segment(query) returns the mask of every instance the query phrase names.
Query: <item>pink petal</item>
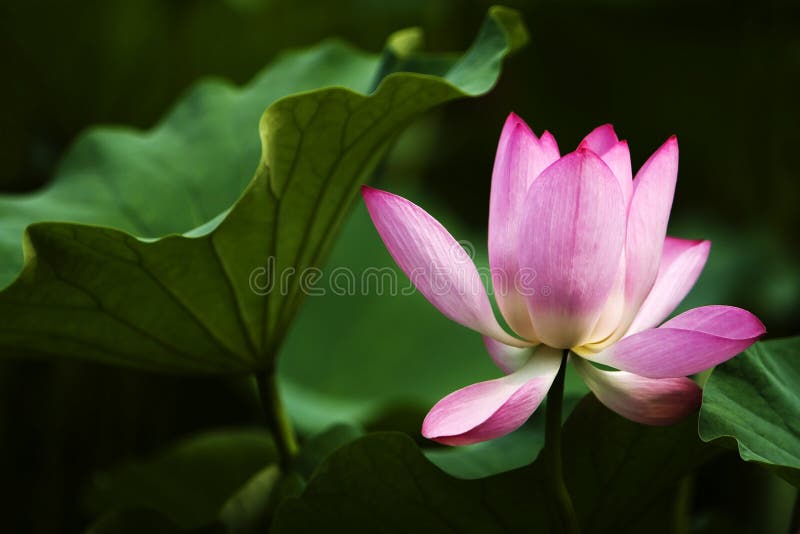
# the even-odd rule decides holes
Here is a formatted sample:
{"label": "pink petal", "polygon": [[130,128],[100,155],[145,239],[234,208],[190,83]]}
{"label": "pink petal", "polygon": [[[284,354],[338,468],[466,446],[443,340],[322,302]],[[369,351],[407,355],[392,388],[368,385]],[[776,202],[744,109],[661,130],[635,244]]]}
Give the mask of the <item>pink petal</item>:
{"label": "pink petal", "polygon": [[610,168],[617,178],[621,188],[625,205],[628,205],[632,196],[633,188],[632,174],[630,154],[627,142],[621,141],[600,156],[603,160]]}
{"label": "pink petal", "polygon": [[697,331],[713,335],[727,337],[733,339],[745,339],[761,337],[766,331],[764,325],[755,315],[743,309],[731,306],[721,305],[709,305],[688,310],[664,323],[660,329],[681,329]]}
{"label": "pink petal", "polygon": [[390,193],[363,186],[362,194],[373,222],[391,255],[421,293],[445,316],[463,325],[512,345],[527,346],[504,332],[495,317],[483,283],[472,260],[463,248],[442,225],[422,209],[406,199]]}
{"label": "pink petal", "polygon": [[659,426],[676,423],[699,408],[701,402],[702,392],[695,382],[687,378],[675,378],[651,379],[623,371],[606,371],[598,369],[582,358],[572,358],[575,368],[598,399],[609,408],[630,420],[645,424]]}
{"label": "pink petal", "polygon": [[660,327],[643,331],[623,339],[607,349],[591,357],[594,361],[650,378],[670,378],[687,376],[708,369],[725,361],[740,353],[755,342],[765,331],[764,325],[750,312],[736,307],[715,305],[696,308],[675,317]]}
{"label": "pink petal", "polygon": [[529,312],[538,338],[551,347],[567,348],[581,344],[587,340],[609,295],[617,273],[624,235],[625,213],[621,191],[614,175],[601,159],[588,149],[580,149],[563,157],[544,171],[532,184],[525,201],[526,211],[522,226],[524,239],[520,246],[521,266],[536,275],[532,285],[526,288]]}
{"label": "pink petal", "polygon": [[465,445],[493,439],[505,435],[521,426],[537,408],[545,397],[559,369],[561,358],[561,351],[541,346],[526,365],[513,373],[498,379],[473,384],[452,393],[437,403],[426,416],[422,426],[422,436],[447,445]]}
{"label": "pink petal", "polygon": [[582,142],[581,145],[585,146],[594,152],[598,155],[601,155],[609,150],[619,142],[619,140],[612,125],[610,124],[605,124],[596,128],[585,137]]}
{"label": "pink petal", "polygon": [[626,282],[625,286],[626,310],[623,322],[626,327],[631,321],[653,286],[659,267],[666,230],[673,199],[678,169],[678,144],[674,136],[669,139],[650,157],[637,174],[633,184],[633,193],[629,208],[625,249],[626,259]]}
{"label": "pink petal", "polygon": [[525,195],[534,179],[548,166],[559,158],[558,148],[552,136],[546,132],[540,141],[520,117],[513,113],[507,119],[499,141],[492,178],[489,223],[489,257],[496,300],[503,315],[513,330],[522,336],[531,339],[535,338],[530,322],[524,297],[516,289],[519,269],[517,253]]}
{"label": "pink petal", "polygon": [[612,125],[607,124],[597,128],[584,138],[580,146],[587,147],[600,157],[609,167],[617,178],[621,188],[625,205],[629,203],[632,193],[632,172],[629,148],[626,141],[619,141]]}
{"label": "pink petal", "polygon": [[[602,310],[598,321],[593,330],[588,343],[582,347],[591,352],[596,352],[616,341],[616,332],[625,309],[624,287],[625,285],[625,260],[624,255],[620,254],[620,265],[617,272],[614,283]],[[573,346],[573,351],[577,348]]]}
{"label": "pink petal", "polygon": [[494,363],[504,372],[508,374],[518,370],[528,361],[536,348],[534,347],[520,347],[510,346],[500,342],[490,337],[484,336],[483,338],[484,344]]}
{"label": "pink petal", "polygon": [[[627,142],[619,140],[611,125],[607,124],[599,127],[594,130],[581,142],[581,146],[589,148],[599,156],[609,167],[616,177],[623,195],[623,202],[627,210],[632,194],[633,187],[630,155]],[[587,352],[594,352],[609,345],[621,337],[621,333],[617,334],[617,329],[625,311],[625,258],[624,250],[620,257],[620,263],[612,289],[590,337],[590,343],[585,346]]]}
{"label": "pink petal", "polygon": [[653,287],[638,312],[626,335],[630,335],[656,326],[669,316],[691,290],[705,265],[711,246],[710,241],[696,241],[667,237],[665,241],[660,267]]}

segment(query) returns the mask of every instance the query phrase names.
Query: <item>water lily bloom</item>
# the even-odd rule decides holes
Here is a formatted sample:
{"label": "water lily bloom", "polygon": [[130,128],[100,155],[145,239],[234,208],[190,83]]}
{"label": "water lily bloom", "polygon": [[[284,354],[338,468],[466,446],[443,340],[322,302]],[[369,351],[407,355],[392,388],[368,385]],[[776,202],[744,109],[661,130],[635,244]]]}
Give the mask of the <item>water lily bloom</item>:
{"label": "water lily bloom", "polygon": [[675,136],[668,139],[633,176],[627,142],[619,140],[610,124],[592,130],[575,151],[561,157],[555,138],[547,132],[538,138],[519,117],[511,113],[502,130],[492,176],[488,235],[492,286],[499,310],[514,335],[499,325],[479,273],[468,254],[441,224],[416,204],[390,193],[366,187],[361,190],[374,225],[396,262],[425,297],[447,317],[482,334],[488,354],[506,376],[470,385],[446,396],[433,407],[423,422],[422,435],[445,444],[463,445],[500,437],[521,426],[543,401],[559,369],[564,350],[570,350],[570,360],[599,401],[632,421],[654,425],[672,424],[698,408],[702,391],[688,376],[710,368],[740,353],[766,332],[764,326],[752,313],[735,307],[717,305],[695,308],[664,322],[690,290],[706,263],[711,243],[665,236],[677,178],[678,146]]}

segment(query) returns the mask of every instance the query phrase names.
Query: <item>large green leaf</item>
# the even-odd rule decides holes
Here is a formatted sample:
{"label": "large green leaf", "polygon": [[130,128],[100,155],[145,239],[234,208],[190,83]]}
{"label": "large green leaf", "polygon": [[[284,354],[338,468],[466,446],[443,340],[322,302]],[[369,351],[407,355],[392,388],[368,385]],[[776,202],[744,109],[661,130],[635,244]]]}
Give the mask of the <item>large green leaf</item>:
{"label": "large green leaf", "polygon": [[765,465],[794,485],[800,487],[800,337],[759,342],[737,357],[715,368],[705,385],[699,424],[699,436],[706,441],[718,440],[738,447],[742,459]]}
{"label": "large green leaf", "polygon": [[[63,220],[83,223],[36,223],[25,229],[24,266],[18,278],[0,294],[0,345],[7,354],[71,356],[172,372],[234,372],[268,368],[303,297],[302,287],[314,281],[299,274],[321,265],[360,185],[375,167],[399,132],[421,113],[448,100],[485,93],[496,83],[503,57],[525,42],[525,30],[515,12],[493,7],[474,45],[460,57],[430,57],[412,52],[418,35],[403,33],[391,41],[382,61],[333,42],[282,58],[244,91],[209,83],[192,92],[161,125],[148,134],[103,130],[88,134],[72,149],[50,189],[28,197],[1,198],[0,247],[10,260],[3,262],[0,281],[7,282],[18,271],[20,260],[15,243],[26,224],[44,220]],[[256,160],[250,120],[272,101],[260,122],[262,153],[255,175],[231,210],[225,211],[240,193]],[[286,277],[286,286],[267,290],[267,280]],[[416,68],[418,73],[396,72]]]}
{"label": "large green leaf", "polygon": [[564,476],[585,532],[600,533],[677,531],[669,528],[670,516],[659,518],[659,514],[670,511],[674,492],[681,479],[720,452],[718,448],[703,443],[696,435],[697,417],[693,415],[676,425],[665,427],[651,427],[631,422],[604,407],[591,394],[574,410],[565,426],[563,440]]}
{"label": "large green leaf", "polygon": [[544,484],[536,473],[518,471],[495,478],[467,481],[453,478],[429,463],[408,436],[397,433],[371,434],[336,451],[322,467],[301,496],[287,500],[279,510],[272,531],[279,533],[336,531],[341,532],[471,532],[536,531],[549,532],[548,504],[543,492]]}
{"label": "large green leaf", "polygon": [[[544,489],[543,471],[540,459],[528,467],[478,480],[461,480],[447,475],[428,461],[410,439],[403,434],[371,434],[339,449],[320,467],[302,495],[287,500],[278,512],[273,528],[277,532],[313,532],[333,529],[354,532],[556,532],[552,504]],[[714,449],[697,439],[694,417],[672,427],[653,428],[630,422],[609,411],[592,396],[588,396],[576,408],[564,427],[564,468],[567,485],[572,490],[575,507],[585,532],[601,533],[642,532],[642,521],[651,520],[646,530],[651,531],[670,523],[658,515],[682,477],[714,453]]]}

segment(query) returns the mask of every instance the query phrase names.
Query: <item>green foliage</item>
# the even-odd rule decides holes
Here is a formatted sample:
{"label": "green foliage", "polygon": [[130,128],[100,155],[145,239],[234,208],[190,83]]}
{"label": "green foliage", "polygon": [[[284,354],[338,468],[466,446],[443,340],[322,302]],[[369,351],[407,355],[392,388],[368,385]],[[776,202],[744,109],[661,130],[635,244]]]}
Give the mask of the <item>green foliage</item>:
{"label": "green foliage", "polygon": [[303,446],[297,457],[294,459],[292,468],[305,479],[309,479],[317,467],[327,456],[340,447],[360,437],[363,433],[360,429],[353,426],[339,424],[333,426],[318,434],[310,438]]}
{"label": "green foliage", "polygon": [[88,494],[89,507],[97,514],[128,509],[154,510],[181,528],[194,528],[213,522],[224,507],[247,509],[240,499],[231,504],[230,499],[257,472],[275,460],[275,453],[272,440],[266,432],[259,430],[218,430],[189,438],[161,452],[151,459],[129,463],[95,477]]}
{"label": "green foliage", "polygon": [[701,442],[696,435],[697,417],[691,416],[677,424],[665,427],[653,427],[630,422],[603,406],[591,394],[581,402],[565,425],[563,439],[564,477],[573,499],[577,514],[586,532],[601,533],[656,531],[672,519],[671,509],[664,510],[664,504],[671,502],[678,483],[695,469],[716,455],[720,450]]}
{"label": "green foliage", "polygon": [[383,433],[369,435],[336,451],[318,471],[316,476],[299,498],[287,500],[279,510],[273,526],[273,533],[314,532],[328,530],[357,532],[474,532],[531,531],[535,526],[547,533],[548,515],[543,487],[537,473],[514,472],[497,478],[468,481],[452,478],[428,462],[410,439],[400,433]]}
{"label": "green foliage", "polygon": [[[127,509],[106,514],[86,530],[87,534],[138,534],[144,532],[152,534],[175,534],[186,531],[178,527],[157,511],[146,509]],[[193,530],[197,534],[201,532],[210,534],[219,532],[215,529]]]}
{"label": "green foliage", "polygon": [[278,503],[283,500],[282,495],[291,483],[298,482],[296,488],[291,488],[290,496],[299,493],[302,489],[302,482],[294,477],[282,478],[279,468],[274,464],[266,467],[257,473],[234,494],[228,499],[220,511],[216,525],[224,525],[226,533],[264,532],[268,525],[275,508]]}
{"label": "green foliage", "polygon": [[[199,86],[158,128],[147,134],[102,130],[89,133],[69,153],[53,185],[39,195],[0,199],[3,216],[0,246],[8,256],[0,276],[7,282],[20,265],[15,241],[24,225],[41,220],[63,220],[83,223],[36,223],[25,230],[25,263],[21,275],[0,294],[0,347],[10,354],[79,357],[167,372],[229,373],[269,368],[301,301],[303,285],[314,282],[298,274],[322,264],[360,184],[368,177],[397,135],[419,114],[448,100],[485,93],[496,83],[503,57],[524,43],[525,32],[515,12],[493,7],[474,45],[460,57],[430,61],[427,56],[396,56],[390,47],[383,62],[333,42],[285,57],[261,74],[250,88],[240,91],[216,84]],[[260,123],[262,154],[255,175],[229,212],[230,203],[241,193],[247,171],[256,163],[249,124],[258,109],[271,102]],[[286,290],[254,291],[253,282],[292,272]],[[387,62],[399,68],[434,66],[434,73],[385,72]],[[363,95],[379,80],[376,90]]]}
{"label": "green foliage", "polygon": [[[259,532],[278,511],[273,527],[276,532],[315,531],[322,527],[365,532],[403,532],[413,528],[423,531],[454,530],[461,532],[546,531],[555,519],[540,460],[512,471],[469,481],[451,476],[430,462],[409,438],[399,433],[377,433],[358,438],[358,430],[338,425],[308,441],[290,473],[281,478],[262,451],[270,450],[268,438],[255,432],[235,431],[198,436],[168,450],[151,460],[125,465],[105,475],[101,486],[95,484],[90,498],[97,512],[108,512],[101,522],[112,524],[128,514],[139,520],[170,522],[182,528],[223,528],[237,532]],[[697,440],[692,419],[671,427],[655,428],[632,423],[606,409],[590,395],[577,405],[564,426],[564,470],[581,523],[588,532],[639,532],[655,516],[670,521],[672,495],[682,477],[716,453],[716,449]],[[497,446],[482,458],[504,454]],[[305,489],[303,479],[311,477]],[[143,515],[135,510],[151,510]]]}
{"label": "green foliage", "polygon": [[98,532],[137,525],[152,524],[154,529],[162,529],[166,532],[196,530],[239,533],[262,532],[267,528],[277,507],[287,498],[301,494],[306,480],[331,452],[362,435],[359,429],[338,424],[307,440],[288,473],[281,473],[275,462],[276,458],[272,440],[264,431],[235,428],[208,432],[187,438],[150,458],[127,463],[96,476],[87,496],[89,507],[99,518],[94,527]]}
{"label": "green foliage", "polygon": [[705,385],[699,424],[699,436],[706,441],[716,441],[737,447],[742,460],[764,464],[796,487],[800,487],[800,397],[797,392],[800,381],[800,337],[759,342],[737,357],[715,368]]}
{"label": "green foliage", "polygon": [[[550,532],[555,518],[550,500],[544,489],[542,464],[538,461],[527,467],[477,480],[462,480],[451,477],[431,464],[408,438],[400,434],[385,433],[369,435],[339,449],[323,464],[300,497],[287,500],[278,512],[273,528],[276,532],[320,531],[333,528],[355,532],[455,531],[460,532]],[[564,427],[564,457],[565,479],[574,496],[575,507],[586,532],[641,532],[640,520],[653,520],[660,503],[669,498],[680,479],[713,454],[714,450],[697,439],[692,419],[671,427],[656,428],[635,424],[611,412],[589,395],[580,403]]]}

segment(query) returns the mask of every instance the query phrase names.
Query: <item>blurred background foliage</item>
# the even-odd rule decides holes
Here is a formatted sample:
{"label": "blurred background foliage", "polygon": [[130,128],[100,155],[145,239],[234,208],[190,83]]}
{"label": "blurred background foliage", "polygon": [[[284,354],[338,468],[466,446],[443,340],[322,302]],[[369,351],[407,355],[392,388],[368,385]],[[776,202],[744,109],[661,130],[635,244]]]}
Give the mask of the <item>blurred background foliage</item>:
{"label": "blurred background foliage", "polygon": [[[539,133],[549,128],[565,153],[596,125],[610,121],[630,144],[635,168],[672,133],[679,135],[682,165],[670,233],[683,237],[712,239],[714,245],[706,271],[684,307],[718,302],[746,307],[763,319],[772,337],[800,332],[800,251],[796,237],[800,224],[800,160],[796,156],[800,107],[796,94],[800,81],[800,6],[794,2],[648,2],[644,0],[505,2],[521,10],[531,33],[531,44],[509,61],[497,89],[484,98],[454,103],[410,128],[377,178],[378,185],[407,193],[484,252],[489,183],[496,141],[505,116],[514,109]],[[490,3],[447,0],[306,0],[118,0],[71,2],[6,0],[0,7],[1,100],[7,103],[0,119],[0,191],[27,191],[45,185],[64,150],[81,130],[96,123],[119,123],[148,129],[198,77],[218,76],[243,84],[282,49],[309,45],[335,35],[367,50],[379,51],[390,32],[408,26],[423,26],[429,50],[461,50],[472,38]],[[82,496],[98,472],[128,458],[151,453],[176,439],[203,429],[257,423],[260,417],[248,384],[239,380],[167,377],[73,362],[1,362],[0,372],[0,467],[11,510],[9,532],[69,532],[81,529],[90,518]],[[370,428],[405,430],[415,436],[426,406],[451,389],[495,373],[476,336],[444,320],[418,296],[393,297],[372,296],[309,298],[286,344],[281,365],[288,401],[303,429],[315,431],[336,420],[356,420]],[[783,524],[763,525],[792,494],[773,477],[724,455],[695,479],[696,531],[778,532]],[[359,207],[332,255],[329,268],[393,265]]]}

